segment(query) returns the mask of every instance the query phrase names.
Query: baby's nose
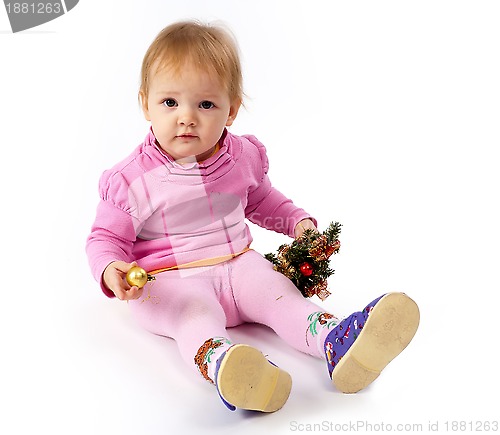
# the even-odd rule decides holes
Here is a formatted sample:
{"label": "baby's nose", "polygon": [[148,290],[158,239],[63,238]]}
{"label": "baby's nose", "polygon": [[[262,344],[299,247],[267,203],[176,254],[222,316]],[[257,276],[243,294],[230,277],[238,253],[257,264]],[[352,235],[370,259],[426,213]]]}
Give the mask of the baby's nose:
{"label": "baby's nose", "polygon": [[195,116],[192,110],[186,109],[179,113],[178,122],[181,125],[195,125],[196,121]]}

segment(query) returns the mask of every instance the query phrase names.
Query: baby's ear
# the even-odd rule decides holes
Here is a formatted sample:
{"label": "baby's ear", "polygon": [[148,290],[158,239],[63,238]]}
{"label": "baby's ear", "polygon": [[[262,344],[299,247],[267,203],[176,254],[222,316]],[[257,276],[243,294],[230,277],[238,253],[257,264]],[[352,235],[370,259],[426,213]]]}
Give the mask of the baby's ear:
{"label": "baby's ear", "polygon": [[226,123],[226,126],[231,126],[236,118],[240,107],[241,105],[241,100],[237,100],[231,104],[228,116]]}
{"label": "baby's ear", "polygon": [[151,119],[149,113],[147,98],[143,91],[140,91],[139,96],[141,106],[144,116],[147,121],[151,121]]}

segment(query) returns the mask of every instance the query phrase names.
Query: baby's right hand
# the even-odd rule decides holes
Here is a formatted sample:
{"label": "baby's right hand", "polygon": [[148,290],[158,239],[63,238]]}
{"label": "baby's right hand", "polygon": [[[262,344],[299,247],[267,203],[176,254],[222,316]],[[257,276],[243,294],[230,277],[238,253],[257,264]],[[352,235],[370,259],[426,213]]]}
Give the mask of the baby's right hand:
{"label": "baby's right hand", "polygon": [[138,288],[137,286],[130,286],[125,279],[126,274],[132,267],[137,266],[137,262],[128,263],[121,261],[114,261],[107,266],[103,275],[103,281],[106,287],[112,291],[119,300],[132,300],[140,298],[142,294],[142,288]]}

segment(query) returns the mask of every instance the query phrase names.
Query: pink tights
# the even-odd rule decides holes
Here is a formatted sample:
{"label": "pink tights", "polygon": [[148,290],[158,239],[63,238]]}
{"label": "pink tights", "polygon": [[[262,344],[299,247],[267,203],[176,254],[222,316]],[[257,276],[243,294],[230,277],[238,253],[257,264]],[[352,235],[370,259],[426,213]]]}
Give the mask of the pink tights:
{"label": "pink tights", "polygon": [[302,296],[296,287],[284,276],[274,270],[270,262],[255,251],[251,250],[231,260],[214,266],[164,272],[156,275],[156,279],[145,286],[142,298],[128,303],[134,315],[143,327],[156,334],[173,338],[177,343],[183,359],[194,368],[193,360],[197,352],[206,340],[215,337],[224,337],[230,340],[226,328],[246,323],[257,323],[269,326],[287,343],[302,352],[318,357],[324,357],[320,340],[326,329],[323,322],[318,322],[325,313],[321,308]]}

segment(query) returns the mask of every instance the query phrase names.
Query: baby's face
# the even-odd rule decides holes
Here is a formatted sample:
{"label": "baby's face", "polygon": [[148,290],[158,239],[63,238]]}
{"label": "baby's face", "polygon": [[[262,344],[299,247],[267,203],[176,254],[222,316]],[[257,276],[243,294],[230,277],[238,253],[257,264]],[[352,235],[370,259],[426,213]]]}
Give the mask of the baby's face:
{"label": "baby's face", "polygon": [[175,159],[180,160],[196,157],[199,162],[210,155],[221,136],[225,127],[231,125],[238,111],[239,104],[232,104],[226,90],[217,79],[212,78],[209,74],[201,72],[188,65],[182,71],[179,76],[166,68],[155,73],[151,80],[147,101],[143,101],[143,108],[146,119],[151,122],[153,131],[160,147]]}

